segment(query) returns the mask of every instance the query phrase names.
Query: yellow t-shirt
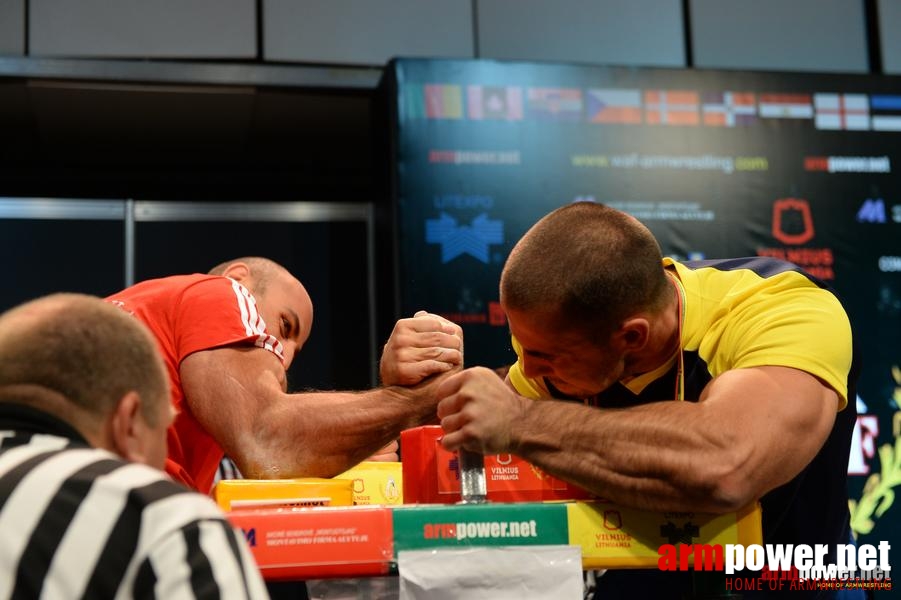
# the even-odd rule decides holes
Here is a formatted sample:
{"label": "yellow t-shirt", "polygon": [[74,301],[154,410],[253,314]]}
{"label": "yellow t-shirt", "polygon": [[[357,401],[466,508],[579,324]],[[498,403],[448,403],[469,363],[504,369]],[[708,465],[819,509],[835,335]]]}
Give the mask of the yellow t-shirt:
{"label": "yellow t-shirt", "polygon": [[[687,365],[691,360],[696,368],[686,370],[686,400],[697,400],[701,389],[711,378],[731,369],[761,366],[785,366],[800,369],[817,377],[836,390],[840,397],[840,410],[848,403],[848,378],[852,360],[852,334],[849,319],[837,297],[820,283],[801,272],[792,264],[768,258],[755,257],[734,259],[680,263],[665,257],[664,263],[678,278],[684,292],[685,305],[681,344]],[[555,395],[543,379],[528,379],[522,371],[521,346],[514,337],[513,347],[519,358],[509,371],[510,382],[521,395],[532,398],[547,398]],[[622,385],[639,396],[650,384],[672,372],[671,362]],[[658,396],[644,401],[673,399]],[[598,396],[599,404],[603,405],[604,391]]]}

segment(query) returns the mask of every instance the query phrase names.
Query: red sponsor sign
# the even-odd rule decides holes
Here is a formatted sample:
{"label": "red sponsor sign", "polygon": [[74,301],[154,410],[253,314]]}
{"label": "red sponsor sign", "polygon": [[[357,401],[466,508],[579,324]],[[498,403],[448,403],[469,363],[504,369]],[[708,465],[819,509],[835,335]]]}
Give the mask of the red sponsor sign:
{"label": "red sponsor sign", "polygon": [[[440,426],[425,426],[406,430],[401,435],[404,503],[455,503],[461,501],[459,470],[457,454],[444,449],[439,440],[443,432]],[[490,501],[505,502],[588,499],[594,497],[584,490],[550,475],[519,457],[509,454],[484,456],[487,496]]]}

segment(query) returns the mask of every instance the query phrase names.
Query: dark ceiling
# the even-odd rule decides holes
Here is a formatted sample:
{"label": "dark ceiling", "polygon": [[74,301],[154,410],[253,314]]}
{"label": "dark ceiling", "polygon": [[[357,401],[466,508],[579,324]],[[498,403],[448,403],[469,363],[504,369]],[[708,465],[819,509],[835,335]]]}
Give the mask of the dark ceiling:
{"label": "dark ceiling", "polygon": [[384,155],[376,134],[387,117],[374,109],[376,86],[311,86],[172,83],[0,76],[0,196],[51,196],[103,198],[168,199],[365,201],[366,195],[379,194],[376,157]]}

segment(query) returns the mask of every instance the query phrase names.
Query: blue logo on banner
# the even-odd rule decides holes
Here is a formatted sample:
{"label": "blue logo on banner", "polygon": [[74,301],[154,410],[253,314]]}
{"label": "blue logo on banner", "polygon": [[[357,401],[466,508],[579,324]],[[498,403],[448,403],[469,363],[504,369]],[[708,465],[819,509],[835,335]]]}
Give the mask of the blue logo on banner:
{"label": "blue logo on banner", "polygon": [[884,202],[882,198],[874,199],[867,198],[860,207],[856,216],[857,222],[886,223],[886,214]]}
{"label": "blue logo on banner", "polygon": [[503,221],[490,219],[485,213],[481,214],[474,219],[470,225],[458,225],[456,219],[443,212],[439,218],[426,220],[426,242],[441,244],[442,263],[446,263],[463,254],[468,254],[486,264],[489,262],[489,244],[500,244],[503,240]]}

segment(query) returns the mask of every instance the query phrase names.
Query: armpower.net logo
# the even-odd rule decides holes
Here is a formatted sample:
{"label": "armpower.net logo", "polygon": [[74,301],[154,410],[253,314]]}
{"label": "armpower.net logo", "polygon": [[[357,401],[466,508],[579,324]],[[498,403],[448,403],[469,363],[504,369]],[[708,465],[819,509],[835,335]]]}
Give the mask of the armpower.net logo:
{"label": "armpower.net logo", "polygon": [[470,539],[471,540],[507,538],[538,538],[537,522],[533,519],[525,521],[492,521],[449,523],[426,523],[423,528],[423,539],[455,539],[459,541]]}
{"label": "armpower.net logo", "polygon": [[892,590],[891,569],[888,558],[891,545],[886,541],[880,541],[878,545],[864,544],[840,544],[836,546],[836,563],[825,563],[830,548],[824,544],[811,545],[771,544],[764,545],[718,544],[664,544],[658,550],[658,569],[666,571],[682,571],[686,570],[722,572],[726,574],[726,587],[727,591],[758,590],[824,590],[857,589]]}

